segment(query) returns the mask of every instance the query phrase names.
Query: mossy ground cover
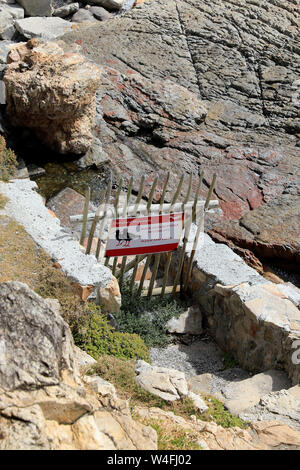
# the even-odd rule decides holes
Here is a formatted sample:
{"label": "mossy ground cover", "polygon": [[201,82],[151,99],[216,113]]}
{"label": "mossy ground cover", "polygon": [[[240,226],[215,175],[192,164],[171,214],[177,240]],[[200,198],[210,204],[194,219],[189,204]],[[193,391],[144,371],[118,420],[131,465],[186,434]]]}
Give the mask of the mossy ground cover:
{"label": "mossy ground cover", "polygon": [[60,301],[63,318],[69,323],[76,344],[97,359],[101,354],[109,354],[121,357],[150,360],[148,350],[143,341],[138,335],[119,332],[115,332],[108,322],[105,315],[101,314],[101,309],[93,304],[84,304],[76,294],[71,283],[60,269],[55,268],[51,259],[42,249],[38,248],[32,239],[22,226],[9,217],[2,215],[0,219],[0,282],[15,281],[23,282],[44,298],[54,298]]}
{"label": "mossy ground cover", "polygon": [[145,297],[138,297],[136,287],[131,294],[129,287],[129,282],[125,282],[122,288],[122,306],[119,312],[114,315],[118,324],[119,330],[125,332],[138,334],[145,342],[148,347],[162,347],[168,345],[171,337],[166,334],[165,325],[172,317],[177,317],[186,310],[188,304],[177,299],[173,299],[169,296],[160,297],[155,295],[150,301]]}
{"label": "mossy ground cover", "polygon": [[14,174],[16,170],[17,166],[17,162],[15,154],[12,150],[7,148],[6,145],[5,139],[1,135],[0,137],[0,180],[4,181],[8,181]]}
{"label": "mossy ground cover", "polygon": [[187,419],[192,415],[204,421],[213,421],[225,428],[235,427],[246,428],[248,424],[228,412],[220,401],[207,395],[203,396],[209,408],[205,413],[199,414],[191,399],[187,398],[173,402],[168,402],[150,393],[143,389],[136,383],[135,362],[104,355],[100,357],[97,364],[90,369],[89,374],[97,374],[114,385],[118,391],[119,396],[130,401],[133,411],[135,406],[143,406],[160,408],[166,411],[171,411]]}
{"label": "mossy ground cover", "polygon": [[158,444],[158,450],[202,450],[201,446],[198,443],[199,438],[198,433],[189,429],[181,429],[174,425],[167,424],[164,420],[160,419],[140,420],[137,416],[136,419],[140,421],[144,424],[150,426],[157,432]]}
{"label": "mossy ground cover", "polygon": [[150,362],[150,356],[147,348],[143,340],[136,334],[123,333],[114,330],[107,320],[106,316],[102,314],[98,306],[94,304],[90,304],[86,306],[86,312],[80,316],[76,315],[69,319],[75,342],[79,347],[83,349],[89,354],[96,359],[103,354],[114,356],[119,358],[136,359],[141,359]]}

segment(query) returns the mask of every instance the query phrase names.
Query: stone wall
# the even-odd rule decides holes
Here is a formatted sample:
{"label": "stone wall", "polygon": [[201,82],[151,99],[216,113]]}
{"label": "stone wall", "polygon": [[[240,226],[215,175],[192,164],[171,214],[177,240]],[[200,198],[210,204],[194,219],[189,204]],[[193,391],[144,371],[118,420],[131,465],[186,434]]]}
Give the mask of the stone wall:
{"label": "stone wall", "polygon": [[[214,337],[222,349],[231,353],[241,366],[256,372],[274,368],[286,370],[294,385],[300,382],[300,362],[298,365],[295,341],[300,339],[300,312],[297,307],[300,301],[300,291],[286,284],[275,284],[268,281],[251,268],[245,264],[243,260],[225,245],[215,243],[205,234],[199,251],[195,257],[192,277],[190,286],[194,300],[199,304],[205,322]],[[176,257],[173,257],[173,265],[176,266]]]}
{"label": "stone wall", "polygon": [[85,255],[84,250],[60,224],[59,219],[53,216],[45,206],[42,198],[36,191],[37,187],[36,183],[27,179],[22,180],[13,180],[8,183],[0,183],[0,193],[9,198],[4,211],[22,225],[38,246],[44,249],[59,266],[84,296],[86,292],[90,293],[97,302],[102,305],[105,311],[109,312],[113,312],[118,310],[121,304],[121,297],[117,279],[112,275],[110,270],[103,265],[98,263],[94,255]]}

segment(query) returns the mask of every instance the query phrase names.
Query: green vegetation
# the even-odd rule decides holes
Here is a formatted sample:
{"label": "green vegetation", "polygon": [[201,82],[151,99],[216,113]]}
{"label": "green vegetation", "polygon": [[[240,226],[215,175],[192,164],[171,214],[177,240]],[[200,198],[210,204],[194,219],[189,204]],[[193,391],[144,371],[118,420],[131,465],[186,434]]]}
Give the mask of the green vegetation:
{"label": "green vegetation", "polygon": [[99,306],[91,303],[87,305],[85,313],[79,316],[75,315],[70,323],[76,345],[83,349],[89,354],[96,359],[105,354],[120,358],[135,359],[141,359],[150,362],[150,358],[148,350],[143,340],[136,334],[121,333],[114,330],[107,320],[106,316],[102,314]]}
{"label": "green vegetation", "polygon": [[196,432],[186,429],[179,429],[178,427],[174,426],[167,425],[163,420],[159,419],[151,419],[149,420],[144,420],[143,424],[151,426],[157,433],[158,441],[158,450],[202,450],[201,446],[197,442],[199,438]]}
{"label": "green vegetation", "polygon": [[225,351],[223,360],[224,364],[224,370],[232,368],[237,366],[237,364],[234,358],[229,352],[226,352]]}
{"label": "green vegetation", "polygon": [[138,335],[115,332],[101,312],[99,307],[93,304],[85,304],[74,291],[74,287],[61,270],[56,268],[47,254],[42,249],[38,248],[22,226],[6,216],[0,216],[0,282],[15,281],[24,282],[38,294],[44,298],[55,298],[59,300],[63,317],[69,324],[76,344],[97,359],[100,354],[109,354],[127,358],[140,358],[150,362],[149,353],[143,341]]}
{"label": "green vegetation", "polygon": [[192,415],[204,421],[213,421],[225,428],[237,426],[243,429],[247,427],[247,423],[229,413],[221,402],[209,396],[203,396],[209,409],[201,415],[191,399],[184,397],[183,399],[173,402],[168,402],[148,392],[140,387],[136,382],[135,363],[134,359],[130,361],[109,356],[102,356],[99,360],[97,364],[90,369],[90,374],[96,374],[113,384],[116,388],[119,396],[125,399],[130,399],[132,410],[136,406],[156,407],[166,411],[170,411],[187,419]]}
{"label": "green vegetation", "polygon": [[124,283],[122,290],[122,306],[120,312],[114,315],[118,324],[120,331],[138,334],[145,342],[148,347],[159,346],[166,346],[169,342],[169,338],[166,334],[164,327],[167,321],[173,317],[177,317],[186,310],[186,304],[177,300],[170,300],[167,295],[162,299],[158,296],[152,298],[149,302],[148,298],[138,297],[136,288],[131,295],[128,283]]}
{"label": "green vegetation", "polygon": [[0,180],[4,181],[8,181],[14,174],[17,167],[17,162],[16,157],[14,153],[11,149],[7,149],[5,140],[2,135],[1,137],[0,135]]}
{"label": "green vegetation", "polygon": [[199,416],[200,419],[204,421],[213,421],[224,428],[238,427],[244,429],[248,428],[248,423],[230,413],[219,400],[208,396],[204,397],[204,398],[209,408],[206,412]]}

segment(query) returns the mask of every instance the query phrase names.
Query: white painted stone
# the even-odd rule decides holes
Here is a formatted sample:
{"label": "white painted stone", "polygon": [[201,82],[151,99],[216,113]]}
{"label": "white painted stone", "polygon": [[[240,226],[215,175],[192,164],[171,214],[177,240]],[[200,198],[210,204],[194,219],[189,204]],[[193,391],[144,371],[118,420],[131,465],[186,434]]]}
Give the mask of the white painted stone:
{"label": "white painted stone", "polygon": [[44,249],[54,260],[58,261],[64,271],[70,279],[84,286],[89,285],[100,287],[104,287],[108,285],[113,281],[113,277],[109,269],[97,262],[95,256],[91,255],[86,255],[81,249],[80,245],[61,227],[58,219],[52,217],[47,209],[43,204],[42,197],[36,192],[37,186],[35,183],[27,179],[23,180],[13,180],[8,183],[0,183],[0,192],[9,199],[4,210],[12,217],[20,223],[32,237],[36,243]]}

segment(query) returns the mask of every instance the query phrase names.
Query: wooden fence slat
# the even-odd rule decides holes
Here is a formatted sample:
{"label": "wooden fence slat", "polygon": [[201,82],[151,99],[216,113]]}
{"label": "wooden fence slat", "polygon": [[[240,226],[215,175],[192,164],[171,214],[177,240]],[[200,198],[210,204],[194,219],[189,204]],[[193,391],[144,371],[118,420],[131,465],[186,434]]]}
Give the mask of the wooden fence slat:
{"label": "wooden fence slat", "polygon": [[152,255],[148,255],[147,260],[146,258],[146,263],[145,263],[141,278],[137,294],[137,296],[140,296],[143,288],[143,286],[148,269],[151,261]]}
{"label": "wooden fence slat", "polygon": [[217,175],[215,173],[213,176],[212,182],[209,189],[205,204],[204,208],[204,212],[208,208],[210,200],[212,196],[213,191],[215,187],[216,179]]}
{"label": "wooden fence slat", "polygon": [[88,209],[90,200],[90,195],[91,191],[89,186],[86,191],[86,195],[84,204],[83,219],[81,235],[80,240],[80,245],[82,245],[83,247],[85,236],[86,236],[87,220]]}
{"label": "wooden fence slat", "polygon": [[[150,264],[150,262],[152,255],[149,255],[144,266],[143,272],[141,278],[137,294],[138,296],[141,294],[146,275],[148,269]],[[151,210],[151,206],[156,188],[157,187],[158,177],[156,176],[153,182],[149,196],[147,204],[147,214],[149,214]],[[137,266],[138,264],[140,259],[141,258],[137,257]]]}
{"label": "wooden fence slat", "polygon": [[216,173],[215,175],[214,173],[212,182],[209,189],[204,208],[201,218],[198,225],[196,235],[194,241],[193,248],[190,255],[188,266],[186,274],[184,283],[183,292],[187,292],[188,287],[190,280],[192,271],[192,267],[195,254],[198,244],[199,239],[201,232],[202,224],[205,212],[205,208],[208,208],[210,200],[211,199],[216,180]]}
{"label": "wooden fence slat", "polygon": [[[141,259],[141,255],[137,255],[135,259],[135,262],[131,279],[130,286],[130,292],[132,293],[135,281],[136,274],[137,272],[139,262],[140,264]],[[147,205],[147,211],[148,213],[149,202],[151,197],[150,207],[151,209],[151,204],[153,199],[154,193],[157,183],[157,178],[154,179],[156,180],[154,180],[150,191],[149,198]]]}
{"label": "wooden fence slat", "polygon": [[[148,292],[148,298],[151,299],[154,285],[157,274],[158,269],[161,257],[161,253],[157,253],[154,258],[154,262],[152,274],[150,281]],[[165,179],[163,188],[160,200],[160,206],[159,215],[163,214],[162,213],[165,196],[167,189],[168,184],[170,175],[170,172],[168,172]]]}
{"label": "wooden fence slat", "polygon": [[[193,216],[193,210],[197,205],[197,200],[199,193],[198,188],[200,187],[201,183],[201,176],[200,176],[197,188],[197,190],[194,196],[194,203],[192,211],[192,214],[189,220],[185,220],[185,226],[183,242],[176,274],[173,285],[172,296],[173,297],[174,297],[176,293],[176,289],[182,274],[182,270],[186,251],[186,247],[188,240],[192,224]],[[190,189],[189,189],[186,196],[185,200],[183,204],[183,210],[185,205],[188,201],[190,194]],[[190,179],[190,188],[191,186],[191,177]]]}
{"label": "wooden fence slat", "polygon": [[[123,218],[125,218],[127,214],[127,209],[129,202],[131,194],[133,183],[133,177],[131,177],[130,180],[127,192],[127,197],[125,202],[124,203],[123,214]],[[120,271],[119,284],[120,288],[122,287],[123,281],[124,272],[127,261],[127,256],[125,256],[122,258],[122,262]]]}
{"label": "wooden fence slat", "polygon": [[94,219],[92,223],[91,229],[89,235],[86,250],[86,254],[90,254],[92,243],[93,239],[97,224],[99,220],[100,212],[102,204],[104,200],[105,194],[105,189],[103,189],[100,195],[99,205],[96,212]]}
{"label": "wooden fence slat", "polygon": [[194,201],[192,212],[192,216],[193,222],[195,221],[197,206],[197,204],[199,196],[202,183],[204,174],[203,170],[200,174],[196,191]]}
{"label": "wooden fence slat", "polygon": [[[124,272],[131,269],[133,268],[132,279],[131,277],[130,288],[130,292],[134,291],[133,290],[134,283],[137,270],[140,259],[141,258],[137,257],[135,259],[124,268]],[[145,180],[145,176],[143,174],[140,184],[134,208],[134,214],[135,216],[137,212],[139,207],[140,202],[142,198]],[[132,268],[130,266],[130,268],[127,266],[131,265],[132,263]]]}
{"label": "wooden fence slat", "polygon": [[[167,280],[168,279],[169,269],[171,261],[172,256],[172,252],[169,252],[167,256],[164,275],[163,280],[161,294],[161,296],[163,296],[165,292]],[[170,210],[170,214],[172,210],[172,208],[175,204],[180,193],[184,179],[184,175],[182,175],[180,179],[179,183],[172,200]]]}
{"label": "wooden fence slat", "polygon": [[[152,296],[159,295],[161,295],[161,287],[156,287],[158,288],[154,288],[153,291]],[[165,288],[165,294],[170,294],[172,291],[173,287],[172,286],[168,286],[166,287]],[[144,297],[148,295],[148,291],[149,290],[145,289],[141,292],[141,297]],[[180,285],[178,285],[176,289],[176,292],[180,292]]]}
{"label": "wooden fence slat", "polygon": [[[136,259],[133,259],[133,260],[126,264],[126,266],[124,270],[124,274],[134,268],[136,263]],[[141,261],[147,257],[149,255],[147,254],[143,255],[140,255],[140,261]],[[120,271],[116,273],[116,278],[118,279],[120,275]]]}
{"label": "wooden fence slat", "polygon": [[[97,260],[99,259],[101,246],[102,239],[102,235],[105,223],[106,222],[107,208],[110,202],[111,193],[112,187],[112,181],[110,178],[107,190],[105,199],[105,203],[103,213],[103,218],[102,218],[98,234],[98,239],[96,251],[96,256]],[[108,229],[109,231],[109,226]]]}
{"label": "wooden fence slat", "polygon": [[[118,185],[118,189],[116,194],[114,204],[115,216],[117,219],[118,215],[118,206],[119,198],[123,183],[123,179],[124,178],[120,177]],[[113,267],[113,274],[115,273],[117,262],[117,258],[114,258]],[[108,267],[110,258],[108,257],[107,257],[104,264],[106,267],[107,265]]]}

